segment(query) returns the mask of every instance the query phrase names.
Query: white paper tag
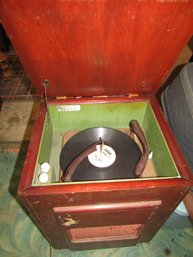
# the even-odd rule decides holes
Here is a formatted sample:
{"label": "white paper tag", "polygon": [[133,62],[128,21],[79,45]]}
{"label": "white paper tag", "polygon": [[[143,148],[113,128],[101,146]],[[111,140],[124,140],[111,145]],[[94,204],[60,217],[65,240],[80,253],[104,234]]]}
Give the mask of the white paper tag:
{"label": "white paper tag", "polygon": [[116,159],[116,154],[114,150],[110,146],[104,145],[101,153],[101,146],[99,145],[96,146],[96,151],[88,155],[88,159],[92,165],[99,168],[103,168],[108,167],[112,165]]}
{"label": "white paper tag", "polygon": [[80,105],[61,105],[57,106],[57,111],[60,112],[65,112],[76,111],[80,111]]}

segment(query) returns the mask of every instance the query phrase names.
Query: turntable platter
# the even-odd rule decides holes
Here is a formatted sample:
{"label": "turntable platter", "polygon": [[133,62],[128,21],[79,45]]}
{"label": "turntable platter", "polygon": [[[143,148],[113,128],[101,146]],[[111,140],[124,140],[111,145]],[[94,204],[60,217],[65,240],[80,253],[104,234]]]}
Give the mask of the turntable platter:
{"label": "turntable platter", "polygon": [[[66,171],[75,158],[85,151],[95,143],[92,153],[88,154],[79,164],[75,169],[72,175],[71,181],[105,180],[112,179],[118,179],[131,178],[135,177],[134,170],[142,154],[140,149],[136,142],[129,136],[123,132],[115,129],[109,128],[100,127],[98,128],[91,128],[83,130],[79,132],[70,138],[63,147],[60,156],[60,166],[65,176]],[[101,144],[100,141],[104,141]]]}

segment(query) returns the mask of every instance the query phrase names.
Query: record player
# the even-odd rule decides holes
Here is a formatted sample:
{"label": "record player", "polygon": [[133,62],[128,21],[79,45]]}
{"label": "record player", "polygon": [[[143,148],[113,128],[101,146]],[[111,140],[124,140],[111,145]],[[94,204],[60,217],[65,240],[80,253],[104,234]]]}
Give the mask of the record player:
{"label": "record player", "polygon": [[[147,242],[152,238],[187,193],[193,183],[193,178],[163,115],[159,104],[155,97],[164,79],[178,55],[193,33],[193,5],[191,1],[99,1],[95,0],[65,1],[42,1],[7,0],[2,2],[2,7],[0,11],[2,22],[38,92],[44,96],[34,128],[21,177],[18,193],[23,203],[30,212],[38,226],[54,248],[83,249],[134,245],[141,242]],[[137,136],[139,131],[144,137]]]}

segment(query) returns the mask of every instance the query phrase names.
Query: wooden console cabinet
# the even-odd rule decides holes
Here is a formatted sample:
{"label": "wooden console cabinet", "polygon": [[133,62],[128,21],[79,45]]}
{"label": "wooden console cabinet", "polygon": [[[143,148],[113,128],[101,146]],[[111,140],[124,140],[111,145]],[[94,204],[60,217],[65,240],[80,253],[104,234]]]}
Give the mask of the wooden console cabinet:
{"label": "wooden console cabinet", "polygon": [[[28,0],[0,0],[0,13],[1,21],[39,94],[42,96],[42,102],[34,129],[21,177],[18,193],[23,203],[30,212],[38,226],[53,247],[58,248],[83,249],[134,245],[141,242],[149,241],[155,234],[187,193],[193,183],[193,177],[179,149],[164,117],[155,96],[160,90],[161,85],[181,51],[193,34],[193,1],[157,1],[79,0],[50,1]],[[138,120],[146,135],[149,147],[153,154],[152,160],[156,175],[150,175],[136,179],[123,179],[115,180],[72,182],[60,183],[59,178],[60,171],[59,164],[59,155],[61,150],[64,134],[70,131],[99,126],[106,126],[118,129],[127,127],[129,120],[134,118]],[[51,166],[48,182],[41,184],[38,180],[39,165],[43,162],[49,162]],[[44,81],[48,81],[49,85],[45,85]]]}

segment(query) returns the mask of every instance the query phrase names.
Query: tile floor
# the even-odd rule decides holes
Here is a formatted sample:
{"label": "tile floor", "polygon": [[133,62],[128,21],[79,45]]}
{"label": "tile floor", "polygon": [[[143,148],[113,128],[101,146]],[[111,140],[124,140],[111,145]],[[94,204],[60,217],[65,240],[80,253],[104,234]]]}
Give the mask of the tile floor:
{"label": "tile floor", "polygon": [[8,65],[10,76],[6,77],[5,77],[3,72],[4,71],[0,70],[0,95],[2,99],[32,99],[37,96],[36,95],[35,89],[30,79],[25,71],[23,66],[20,60],[13,50],[12,51],[7,53],[8,57],[6,61]]}

